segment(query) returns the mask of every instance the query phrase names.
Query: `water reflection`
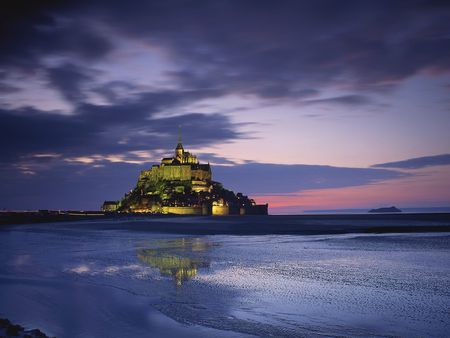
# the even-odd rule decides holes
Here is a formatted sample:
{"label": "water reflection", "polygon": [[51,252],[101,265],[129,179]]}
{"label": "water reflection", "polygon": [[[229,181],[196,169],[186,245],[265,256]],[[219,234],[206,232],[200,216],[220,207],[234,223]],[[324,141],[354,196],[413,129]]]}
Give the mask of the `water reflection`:
{"label": "water reflection", "polygon": [[154,268],[158,268],[161,275],[168,276],[173,278],[177,286],[181,286],[186,281],[197,275],[199,268],[209,268],[210,264],[210,259],[203,254],[213,247],[213,243],[204,238],[178,238],[169,240],[159,240],[152,243],[148,243],[146,248],[142,248],[137,250],[138,259],[142,262]]}

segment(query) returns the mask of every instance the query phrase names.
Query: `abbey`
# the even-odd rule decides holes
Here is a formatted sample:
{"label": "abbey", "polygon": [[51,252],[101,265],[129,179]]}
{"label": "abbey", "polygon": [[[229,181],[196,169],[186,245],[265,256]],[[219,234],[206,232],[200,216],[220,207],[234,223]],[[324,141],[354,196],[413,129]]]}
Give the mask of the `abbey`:
{"label": "abbey", "polygon": [[224,188],[221,183],[212,180],[212,173],[210,164],[201,164],[196,156],[184,150],[180,136],[173,157],[163,158],[159,165],[154,165],[149,169],[141,172],[136,186],[119,201],[105,201],[101,209],[106,212],[128,212],[141,213],[198,215],[263,214],[268,214],[268,204],[257,205],[254,201],[241,193],[235,193]]}
{"label": "abbey", "polygon": [[169,182],[171,181],[180,182],[184,183],[178,187],[184,191],[187,182],[192,190],[196,192],[207,191],[211,191],[211,169],[209,164],[200,164],[196,156],[184,151],[181,141],[180,139],[175,150],[175,156],[171,158],[163,158],[160,165],[154,165],[150,170],[142,171],[139,180],[143,184],[158,181],[164,181]]}

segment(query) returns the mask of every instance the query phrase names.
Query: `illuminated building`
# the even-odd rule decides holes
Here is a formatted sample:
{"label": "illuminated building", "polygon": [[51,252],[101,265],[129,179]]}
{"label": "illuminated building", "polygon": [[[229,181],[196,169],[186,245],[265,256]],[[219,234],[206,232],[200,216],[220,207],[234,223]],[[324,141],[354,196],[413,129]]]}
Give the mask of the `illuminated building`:
{"label": "illuminated building", "polygon": [[256,205],[254,201],[240,193],[236,194],[226,189],[218,182],[212,181],[212,173],[210,164],[201,164],[195,155],[185,151],[180,136],[173,157],[162,158],[160,165],[154,165],[148,170],[141,171],[136,187],[115,204],[107,200],[102,207],[102,211],[109,212],[119,211],[123,212],[146,213],[200,215],[259,214],[267,214],[268,205]]}

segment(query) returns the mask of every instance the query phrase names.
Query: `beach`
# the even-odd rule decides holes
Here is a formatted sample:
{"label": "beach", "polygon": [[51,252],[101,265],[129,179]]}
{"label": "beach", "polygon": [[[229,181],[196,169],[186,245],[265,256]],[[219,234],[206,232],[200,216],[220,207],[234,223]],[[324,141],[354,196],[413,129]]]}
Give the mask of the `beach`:
{"label": "beach", "polygon": [[102,220],[75,222],[8,225],[1,226],[0,300],[0,315],[27,328],[38,328],[49,336],[64,337],[133,337],[140,336],[163,337],[245,337],[249,336],[274,337],[314,337],[325,336],[364,337],[371,336],[444,337],[450,330],[448,311],[450,304],[450,239],[448,215],[428,215],[417,217],[405,215],[361,215],[320,217],[311,216],[228,217],[166,217]]}

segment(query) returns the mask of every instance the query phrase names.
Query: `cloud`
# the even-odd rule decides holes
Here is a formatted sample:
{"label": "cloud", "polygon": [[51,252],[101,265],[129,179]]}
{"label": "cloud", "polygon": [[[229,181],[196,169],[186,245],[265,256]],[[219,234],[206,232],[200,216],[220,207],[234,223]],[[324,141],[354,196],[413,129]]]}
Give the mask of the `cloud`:
{"label": "cloud", "polygon": [[[135,187],[140,171],[151,168],[151,163],[144,161],[126,162],[105,158],[91,158],[95,162],[85,161],[79,161],[67,162],[58,157],[39,157],[40,163],[45,167],[37,169],[35,175],[24,175],[18,168],[0,167],[0,175],[9,179],[0,181],[0,208],[15,208],[20,207],[26,209],[65,209],[98,210],[104,200],[120,199],[126,192]],[[261,199],[264,194],[270,195],[298,193],[299,191],[360,186],[373,184],[411,175],[392,170],[365,168],[343,168],[327,166],[301,165],[285,165],[256,163],[238,164],[212,167],[213,179],[222,183],[226,188],[252,196],[258,195]],[[157,153],[158,160],[168,153]],[[32,164],[28,170],[35,170]],[[201,162],[205,160],[200,156]]]}
{"label": "cloud", "polygon": [[[449,29],[449,6],[443,3],[416,1],[379,1],[375,3],[352,1],[333,3],[329,1],[316,1],[312,3],[286,0],[281,7],[277,2],[269,1],[190,2],[168,1],[163,3],[144,2],[139,6],[125,6],[117,2],[103,9],[107,22],[114,23],[117,30],[168,48],[185,70],[177,74],[186,86],[216,88],[245,93],[252,93],[266,97],[295,97],[299,91],[335,84],[351,86],[356,89],[366,88],[377,89],[389,87],[423,70],[450,70],[450,50],[447,33]],[[122,20],[125,14],[131,20]]]}
{"label": "cloud", "polygon": [[140,93],[134,97],[116,101],[115,104],[99,105],[88,103],[79,103],[73,112],[68,115],[26,107],[15,109],[0,109],[0,143],[10,145],[2,151],[0,163],[17,163],[22,158],[38,153],[59,153],[66,157],[84,156],[98,154],[103,155],[159,149],[166,149],[176,142],[179,124],[183,129],[183,133],[189,141],[189,146],[208,146],[212,144],[226,142],[247,136],[239,132],[239,124],[234,124],[227,115],[216,113],[212,114],[190,113],[178,116],[164,117],[156,114],[180,104],[193,101],[205,96],[214,95],[207,91],[161,91]]}
{"label": "cloud", "polygon": [[408,176],[408,175],[394,170],[363,168],[353,168],[313,165],[302,165],[300,164],[292,165],[270,164],[260,163],[249,163],[230,166],[217,166],[213,168],[213,178],[223,182],[226,186],[235,190],[250,194],[256,194],[291,193],[309,189],[339,188],[343,187],[365,185],[387,180]]}
{"label": "cloud", "polygon": [[[199,1],[194,3],[187,1],[138,1],[132,6],[122,1],[82,1],[66,5],[49,1],[39,5],[22,2],[12,10],[6,9],[0,64],[34,67],[48,56],[68,57],[79,60],[96,60],[104,58],[119,45],[119,38],[135,39],[166,50],[177,67],[170,75],[185,88],[198,89],[220,89],[222,93],[253,94],[267,99],[282,98],[297,99],[331,86],[350,88],[354,91],[387,89],[422,71],[444,72],[450,69],[450,45],[447,40],[450,27],[450,6],[444,2],[404,1],[382,1],[372,2],[348,1],[336,3],[328,1],[284,1],[282,6],[275,1],[258,1],[252,0],[217,2]],[[338,103],[355,103],[356,96],[345,99],[337,99]]]}
{"label": "cloud", "polygon": [[102,58],[113,49],[112,43],[100,30],[95,24],[95,20],[91,21],[77,15],[77,7],[57,1],[42,1],[30,3],[29,1],[19,0],[17,1],[9,1],[2,6],[0,30],[0,47],[2,51],[0,55],[0,66],[9,67],[29,73],[36,72],[43,63],[45,57],[53,56],[79,58],[86,61]]}
{"label": "cloud", "polygon": [[92,91],[100,95],[109,102],[112,103],[117,101],[120,99],[133,94],[133,91],[138,90],[138,86],[124,81],[112,81],[99,85],[93,88]]}
{"label": "cloud", "polygon": [[50,84],[59,91],[66,100],[73,103],[77,103],[85,100],[86,97],[82,89],[84,83],[92,81],[92,77],[86,69],[71,63],[65,63],[55,67],[47,68],[47,74]]}
{"label": "cloud", "polygon": [[20,91],[20,88],[17,87],[9,84],[1,83],[0,81],[0,94],[7,94],[16,92]]}
{"label": "cloud", "polygon": [[76,117],[41,111],[30,107],[26,107],[19,109],[0,109],[0,140],[1,144],[6,145],[3,149],[0,162],[16,162],[20,157],[31,153],[54,152],[66,151],[71,148],[86,148],[94,143],[99,127],[88,123],[84,123]]}
{"label": "cloud", "polygon": [[50,166],[47,162],[44,167],[38,169],[35,175],[24,175],[18,167],[0,167],[0,174],[4,177],[8,177],[8,180],[0,180],[0,209],[6,208],[17,209],[41,209],[98,210],[104,200],[119,199],[135,185],[140,171],[148,167],[148,165],[144,165],[124,163],[106,163],[102,166],[79,163],[69,163],[62,161],[53,161]]}
{"label": "cloud", "polygon": [[411,169],[419,169],[431,166],[450,165],[450,154],[441,154],[443,155],[438,155],[415,158],[399,161],[372,165],[372,167],[385,168]]}
{"label": "cloud", "polygon": [[339,104],[349,106],[359,105],[363,105],[371,103],[371,101],[367,96],[359,95],[344,95],[342,96],[333,97],[327,98],[318,99],[304,100],[303,103],[309,105],[313,104]]}
{"label": "cloud", "polygon": [[211,164],[222,165],[234,165],[237,163],[229,159],[214,153],[198,153],[197,156],[204,162],[210,162]]}

